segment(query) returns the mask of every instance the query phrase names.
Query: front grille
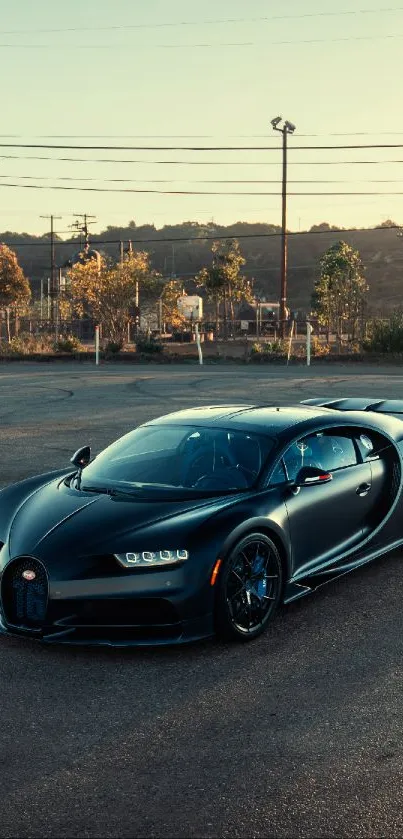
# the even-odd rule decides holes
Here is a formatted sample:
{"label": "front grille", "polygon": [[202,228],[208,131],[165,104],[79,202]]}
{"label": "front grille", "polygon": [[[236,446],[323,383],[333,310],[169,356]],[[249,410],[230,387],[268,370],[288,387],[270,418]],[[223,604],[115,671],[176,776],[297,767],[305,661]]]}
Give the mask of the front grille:
{"label": "front grille", "polygon": [[[1,596],[3,612],[7,623],[18,626],[34,629],[40,628],[44,623],[46,618],[48,599],[48,582],[45,568],[38,560],[28,557],[21,557],[11,562],[5,569],[2,577]],[[24,571],[33,571],[36,577],[31,580],[24,579],[23,575]]]}

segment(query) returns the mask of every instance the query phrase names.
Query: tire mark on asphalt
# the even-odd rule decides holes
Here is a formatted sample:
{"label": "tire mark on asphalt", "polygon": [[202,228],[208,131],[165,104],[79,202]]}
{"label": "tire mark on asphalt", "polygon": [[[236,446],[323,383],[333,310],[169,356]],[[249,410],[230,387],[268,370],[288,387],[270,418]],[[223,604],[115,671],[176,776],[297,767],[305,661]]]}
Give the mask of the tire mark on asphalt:
{"label": "tire mark on asphalt", "polygon": [[[152,377],[149,377],[131,382],[126,385],[127,389],[136,391],[139,396],[141,396],[152,399],[164,399],[177,400],[185,398],[185,394],[177,395],[172,395],[172,390],[166,392],[159,390],[155,393],[149,391],[145,386],[149,383],[158,387],[161,381]],[[183,385],[184,389],[198,389],[199,380],[193,380],[187,381],[186,379],[179,382]],[[206,383],[211,384],[211,380],[205,379]],[[178,379],[174,382],[178,385]]]}
{"label": "tire mark on asphalt", "polygon": [[[43,391],[45,391],[45,394],[41,393],[34,393],[33,395],[29,391],[29,384],[27,387],[28,391],[21,396],[21,402],[22,400],[25,404],[28,399],[32,400],[32,395],[34,400],[39,400],[41,405],[45,404],[51,404],[61,402],[73,397],[75,392],[69,389],[54,387],[49,387],[42,385],[32,385],[32,387],[38,388]],[[10,417],[15,417],[18,410],[18,408],[14,408],[13,410],[0,413],[0,422]],[[48,392],[50,391],[57,394],[63,394],[60,396],[55,398]],[[13,398],[15,401],[15,394],[13,393]],[[7,399],[7,395],[2,398]],[[46,400],[46,394],[48,397]]]}
{"label": "tire mark on asphalt", "polygon": [[153,377],[146,377],[146,378],[129,382],[126,386],[126,388],[135,391],[139,397],[144,397],[154,399],[164,398],[164,394],[159,393],[157,394],[150,393],[146,390],[144,391],[141,386],[147,382],[153,382],[155,381]]}

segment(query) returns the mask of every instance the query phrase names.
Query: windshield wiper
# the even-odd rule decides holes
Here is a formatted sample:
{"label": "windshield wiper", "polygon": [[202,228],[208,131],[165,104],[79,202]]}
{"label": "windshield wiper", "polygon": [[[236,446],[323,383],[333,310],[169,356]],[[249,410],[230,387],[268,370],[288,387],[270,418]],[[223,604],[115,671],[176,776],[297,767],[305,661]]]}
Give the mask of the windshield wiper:
{"label": "windshield wiper", "polygon": [[109,495],[114,497],[119,496],[126,496],[131,495],[133,496],[138,494],[140,490],[122,490],[114,488],[109,488],[101,486],[100,487],[92,486],[81,486],[82,491],[87,492],[92,492],[96,493]]}
{"label": "windshield wiper", "polygon": [[86,486],[81,486],[80,489],[84,492],[92,492],[102,494],[110,494],[112,490],[108,488],[104,487]]}
{"label": "windshield wiper", "polygon": [[176,501],[220,497],[249,492],[252,488],[232,488],[219,490],[215,489],[203,489],[179,487],[163,487],[163,485],[143,485],[133,486],[127,489],[101,486],[81,486],[82,492],[90,492],[108,495],[112,497],[118,497],[135,498],[139,500],[157,500]]}

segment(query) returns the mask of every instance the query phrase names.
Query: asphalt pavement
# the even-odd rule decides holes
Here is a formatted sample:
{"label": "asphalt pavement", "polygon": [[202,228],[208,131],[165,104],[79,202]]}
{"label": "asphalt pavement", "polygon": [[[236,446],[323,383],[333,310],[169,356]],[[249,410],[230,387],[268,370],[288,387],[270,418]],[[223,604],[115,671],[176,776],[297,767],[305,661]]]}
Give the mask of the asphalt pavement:
{"label": "asphalt pavement", "polygon": [[[283,609],[265,635],[244,647],[211,641],[183,648],[131,649],[46,647],[31,641],[0,637],[0,837],[19,837],[401,837],[403,833],[403,671],[403,581],[402,554],[395,554],[325,587],[320,592]],[[154,366],[9,363],[0,366],[0,486],[66,464],[74,450],[89,442],[95,452],[142,421],[191,405],[263,402],[285,404],[313,396],[361,396],[403,398],[403,369],[355,366],[272,367],[268,366]]]}

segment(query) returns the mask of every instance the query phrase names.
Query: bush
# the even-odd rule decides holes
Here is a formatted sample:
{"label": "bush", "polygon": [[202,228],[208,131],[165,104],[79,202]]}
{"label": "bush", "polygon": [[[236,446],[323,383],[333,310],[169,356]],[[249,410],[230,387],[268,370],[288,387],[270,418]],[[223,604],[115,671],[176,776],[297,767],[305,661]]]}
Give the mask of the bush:
{"label": "bush", "polygon": [[403,352],[403,310],[398,310],[392,314],[390,321],[375,320],[370,324],[367,338],[363,343],[363,349],[367,352],[392,353],[399,353]]}
{"label": "bush", "polygon": [[141,338],[136,341],[136,352],[139,354],[162,354],[164,350],[163,344],[159,342],[154,339],[150,338]]}
{"label": "bush", "polygon": [[[252,345],[251,350],[251,359],[255,361],[267,361],[284,358],[288,357],[289,347],[289,339],[282,340],[278,339],[270,342],[257,342]],[[311,341],[311,355],[316,357],[327,356],[331,350],[329,344],[321,342],[317,336],[312,336]],[[296,344],[293,342],[291,348],[291,357],[295,359],[306,359],[306,346],[305,342]]]}
{"label": "bush", "polygon": [[16,355],[24,355],[29,353],[29,350],[27,344],[21,336],[14,336],[9,343],[3,346],[3,350],[5,354]]}
{"label": "bush", "polygon": [[53,348],[55,352],[71,354],[75,354],[81,350],[83,350],[83,346],[77,337],[73,335],[61,335],[57,341],[53,344]]}
{"label": "bush", "polygon": [[104,348],[105,356],[108,358],[115,356],[120,353],[123,348],[123,342],[109,341]]}
{"label": "bush", "polygon": [[251,355],[284,355],[288,353],[287,341],[275,340],[271,342],[256,342],[252,345],[251,350]]}
{"label": "bush", "polygon": [[49,352],[52,350],[52,345],[53,337],[45,333],[39,336],[36,336],[28,332],[21,332],[18,336],[14,336],[9,343],[5,342],[1,342],[0,347],[0,351],[1,355],[25,355]]}
{"label": "bush", "polygon": [[321,357],[329,355],[331,348],[328,343],[322,343],[317,336],[311,336],[311,352],[312,356]]}

